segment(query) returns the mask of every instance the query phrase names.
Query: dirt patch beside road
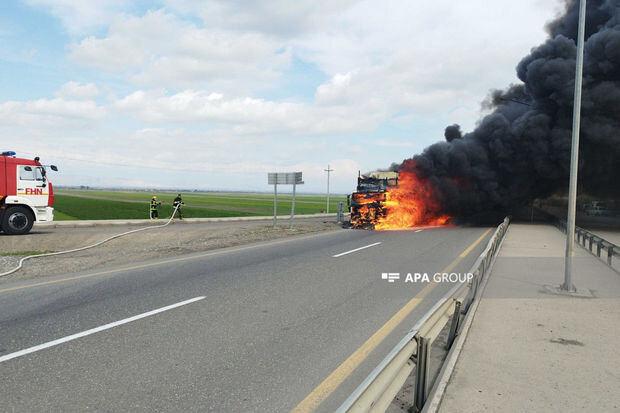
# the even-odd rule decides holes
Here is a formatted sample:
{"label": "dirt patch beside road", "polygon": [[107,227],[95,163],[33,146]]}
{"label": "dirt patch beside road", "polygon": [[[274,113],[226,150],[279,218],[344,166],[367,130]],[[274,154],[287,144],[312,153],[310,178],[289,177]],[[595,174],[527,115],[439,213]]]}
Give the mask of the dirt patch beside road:
{"label": "dirt patch beside road", "polygon": [[[79,272],[108,266],[139,262],[150,259],[176,256],[188,253],[204,251],[261,241],[283,238],[302,234],[333,230],[341,228],[334,222],[324,222],[320,220],[295,222],[293,229],[289,230],[287,225],[282,225],[275,228],[265,222],[214,223],[173,225],[163,228],[152,229],[125,236],[89,250],[59,256],[39,258],[27,261],[22,269],[13,274],[0,278],[0,283],[11,281]],[[0,233],[0,254],[9,254],[0,256],[0,273],[13,269],[24,255],[14,255],[15,253],[37,251],[59,251],[81,247],[95,243],[113,235],[137,228],[133,227],[105,227],[40,229],[24,236],[8,236]]]}

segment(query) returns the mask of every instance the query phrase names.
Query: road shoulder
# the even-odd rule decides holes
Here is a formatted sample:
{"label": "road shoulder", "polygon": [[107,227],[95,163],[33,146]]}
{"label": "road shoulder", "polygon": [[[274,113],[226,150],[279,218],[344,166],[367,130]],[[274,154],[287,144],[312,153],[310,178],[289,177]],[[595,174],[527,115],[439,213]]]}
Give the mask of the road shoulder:
{"label": "road shoulder", "polygon": [[[156,259],[161,259],[249,244],[325,232],[343,231],[335,221],[329,220],[295,222],[292,229],[285,225],[279,225],[274,229],[270,223],[208,223],[171,226],[130,234],[89,250],[59,256],[38,258],[25,263],[24,268],[15,273],[5,277],[0,277],[0,283],[22,280],[37,279],[56,275],[77,273]],[[23,256],[43,252],[62,251],[94,244],[112,235],[128,231],[124,227],[97,227],[95,228],[62,228],[35,231],[23,236],[0,236],[0,250],[4,255],[0,256],[0,273],[14,268]]]}

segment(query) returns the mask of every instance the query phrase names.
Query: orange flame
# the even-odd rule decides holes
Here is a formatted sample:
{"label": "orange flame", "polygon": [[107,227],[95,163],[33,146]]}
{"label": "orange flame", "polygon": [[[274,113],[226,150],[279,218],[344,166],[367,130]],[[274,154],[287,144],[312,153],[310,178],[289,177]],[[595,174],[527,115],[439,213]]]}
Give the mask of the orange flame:
{"label": "orange flame", "polygon": [[390,189],[385,194],[385,200],[384,204],[386,211],[385,216],[379,218],[375,225],[375,230],[386,230],[405,229],[423,225],[438,226],[442,226],[448,223],[450,216],[438,213],[440,209],[433,196],[433,189],[428,181],[417,177],[413,172],[402,170],[399,173],[399,179],[398,186]]}
{"label": "orange flame", "polygon": [[352,226],[356,228],[366,228],[375,224],[379,218],[385,215],[385,211],[384,204],[386,200],[386,192],[376,192],[374,193],[353,193],[352,200],[355,206],[355,212],[352,212],[351,221]]}

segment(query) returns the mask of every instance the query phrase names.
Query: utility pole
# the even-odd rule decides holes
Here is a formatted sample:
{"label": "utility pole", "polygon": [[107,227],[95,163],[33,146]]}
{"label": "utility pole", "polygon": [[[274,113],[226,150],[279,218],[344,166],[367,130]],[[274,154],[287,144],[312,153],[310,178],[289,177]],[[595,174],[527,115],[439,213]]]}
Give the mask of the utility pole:
{"label": "utility pole", "polygon": [[329,213],[330,197],[330,173],[334,171],[333,169],[330,169],[330,165],[328,163],[328,168],[323,171],[326,171],[327,173],[327,200],[326,211],[327,215]]}
{"label": "utility pole", "polygon": [[568,292],[575,292],[576,289],[572,282],[572,273],[574,249],[574,241],[577,185],[580,125],[581,103],[583,64],[585,29],[586,5],[586,0],[580,0],[579,29],[578,28],[576,67],[574,100],[573,122],[569,188],[568,205],[567,230],[565,262],[565,278],[560,290]]}

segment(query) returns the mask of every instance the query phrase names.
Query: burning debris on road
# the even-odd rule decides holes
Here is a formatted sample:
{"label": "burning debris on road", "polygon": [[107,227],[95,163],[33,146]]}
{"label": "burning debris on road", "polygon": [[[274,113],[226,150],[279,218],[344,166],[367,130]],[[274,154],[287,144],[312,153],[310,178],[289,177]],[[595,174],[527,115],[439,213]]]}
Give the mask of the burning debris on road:
{"label": "burning debris on road", "polygon": [[[550,37],[545,43],[537,47],[517,65],[517,75],[523,84],[513,85],[506,90],[493,92],[485,107],[492,112],[482,119],[474,131],[463,134],[458,125],[448,126],[445,135],[446,141],[432,145],[419,154],[390,169],[399,173],[398,186],[386,188],[373,194],[353,194],[352,223],[354,227],[373,227],[377,229],[407,228],[418,225],[440,225],[452,220],[477,220],[493,215],[505,214],[538,198],[550,196],[567,186],[569,175],[578,14],[578,0],[567,0],[565,14],[547,25]],[[619,196],[620,188],[616,181],[620,175],[620,3],[616,0],[589,0],[587,8],[581,127],[579,183],[582,190],[594,195]],[[357,202],[361,206],[359,217],[353,217]]]}

